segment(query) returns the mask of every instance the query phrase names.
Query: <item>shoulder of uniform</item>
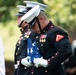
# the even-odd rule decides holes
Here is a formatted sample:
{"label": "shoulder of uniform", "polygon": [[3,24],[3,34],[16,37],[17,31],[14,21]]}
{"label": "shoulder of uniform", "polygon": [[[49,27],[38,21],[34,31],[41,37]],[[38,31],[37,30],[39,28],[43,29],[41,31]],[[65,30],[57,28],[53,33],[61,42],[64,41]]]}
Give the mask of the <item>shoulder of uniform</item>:
{"label": "shoulder of uniform", "polygon": [[49,36],[53,36],[51,37],[55,38],[62,37],[60,38],[65,37],[67,38],[68,36],[67,32],[61,28],[53,25],[50,29],[49,33],[48,31]]}
{"label": "shoulder of uniform", "polygon": [[51,24],[50,29],[54,31],[59,30],[61,30],[61,28],[57,26],[53,25],[52,26]]}
{"label": "shoulder of uniform", "polygon": [[52,26],[51,24],[50,29],[52,32],[56,32],[67,33],[67,32],[60,27],[53,25]]}

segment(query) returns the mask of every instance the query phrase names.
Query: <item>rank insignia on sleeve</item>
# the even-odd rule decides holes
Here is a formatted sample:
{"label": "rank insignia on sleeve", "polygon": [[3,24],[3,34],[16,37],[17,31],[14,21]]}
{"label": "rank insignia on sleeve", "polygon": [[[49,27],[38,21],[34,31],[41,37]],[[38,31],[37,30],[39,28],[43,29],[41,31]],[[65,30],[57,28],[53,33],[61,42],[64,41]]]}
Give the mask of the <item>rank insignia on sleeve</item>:
{"label": "rank insignia on sleeve", "polygon": [[62,35],[57,34],[56,37],[56,42],[58,42],[65,37]]}

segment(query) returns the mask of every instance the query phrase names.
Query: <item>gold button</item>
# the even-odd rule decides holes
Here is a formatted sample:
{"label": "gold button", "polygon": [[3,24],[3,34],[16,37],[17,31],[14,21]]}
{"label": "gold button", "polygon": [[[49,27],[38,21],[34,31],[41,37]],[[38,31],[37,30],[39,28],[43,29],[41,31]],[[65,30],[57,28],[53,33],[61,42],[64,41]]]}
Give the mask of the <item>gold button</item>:
{"label": "gold button", "polygon": [[24,67],[24,69],[27,69],[27,67]]}
{"label": "gold button", "polygon": [[38,36],[35,37],[38,38]]}
{"label": "gold button", "polygon": [[37,41],[36,43],[38,43]]}
{"label": "gold button", "polygon": [[33,74],[33,72],[30,73]]}
{"label": "gold button", "polygon": [[19,44],[16,45],[19,46]]}
{"label": "gold button", "polygon": [[20,44],[20,40],[18,43]]}
{"label": "gold button", "polygon": [[54,55],[59,55],[57,53]]}
{"label": "gold button", "polygon": [[54,58],[54,56],[51,57]]}
{"label": "gold button", "polygon": [[20,49],[19,47],[18,50]]}
{"label": "gold button", "polygon": [[18,54],[17,52],[16,55]]}
{"label": "gold button", "polygon": [[40,45],[43,46],[43,44]]}
{"label": "gold button", "polygon": [[45,70],[45,73],[47,73],[47,70]]}

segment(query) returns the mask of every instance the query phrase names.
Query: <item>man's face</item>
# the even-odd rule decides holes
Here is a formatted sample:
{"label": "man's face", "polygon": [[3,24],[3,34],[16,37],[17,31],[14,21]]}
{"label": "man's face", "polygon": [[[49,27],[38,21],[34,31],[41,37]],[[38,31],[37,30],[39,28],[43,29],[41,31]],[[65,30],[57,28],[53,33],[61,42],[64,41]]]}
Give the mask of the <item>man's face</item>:
{"label": "man's face", "polygon": [[34,26],[33,25],[32,30],[38,33],[40,33],[40,31],[37,21]]}
{"label": "man's face", "polygon": [[23,16],[18,16],[17,21],[18,19],[18,28],[21,23],[21,17]]}
{"label": "man's face", "polygon": [[[21,20],[22,16],[18,16],[17,21],[18,19],[18,28],[19,26],[20,25],[22,21]],[[25,21],[24,20],[21,26],[21,28],[23,28],[29,24]]]}

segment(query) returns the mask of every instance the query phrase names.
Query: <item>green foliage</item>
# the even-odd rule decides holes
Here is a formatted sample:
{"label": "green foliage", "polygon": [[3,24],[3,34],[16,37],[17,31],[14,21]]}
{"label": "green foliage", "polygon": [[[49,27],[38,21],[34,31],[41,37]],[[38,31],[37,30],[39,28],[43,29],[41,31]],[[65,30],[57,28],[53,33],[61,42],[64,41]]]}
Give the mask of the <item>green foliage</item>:
{"label": "green foliage", "polygon": [[[2,38],[3,43],[4,45],[5,55],[5,59],[8,60],[12,60],[13,61],[14,60],[14,56],[15,46],[18,39],[20,35],[20,32],[18,27],[17,26],[17,22],[14,20],[13,20],[9,22],[7,26],[3,26],[5,25],[2,23],[0,23],[0,29],[1,27],[0,32],[1,32],[0,35]],[[7,23],[6,22],[6,24],[7,24]]]}
{"label": "green foliage", "polygon": [[[71,1],[67,0],[44,0],[44,1],[49,7],[47,11],[46,12],[47,14],[49,19],[53,20],[56,25],[60,26],[69,31],[74,32],[76,29],[76,20],[75,22],[76,18],[76,9],[75,11],[76,7],[76,0],[69,0]],[[48,12],[49,13],[47,13],[47,12]]]}
{"label": "green foliage", "polygon": [[[23,0],[0,0],[0,22],[5,22],[9,21],[13,19],[11,15],[12,15],[11,12],[12,11],[16,11],[14,10],[18,4],[23,4]],[[13,15],[15,15],[14,13]]]}
{"label": "green foliage", "polygon": [[9,7],[14,6],[18,4],[23,4],[23,1],[25,0],[0,0],[0,4],[1,8],[3,6]]}
{"label": "green foliage", "polygon": [[[64,29],[68,29],[68,31],[73,31],[73,33],[76,29],[75,30],[76,24],[75,26],[76,22],[75,19],[76,21],[76,0],[69,0],[71,1],[67,0],[33,0],[31,1],[36,1],[47,4],[48,6],[48,10],[47,8],[46,13],[49,19],[53,21],[56,25],[63,27]],[[8,22],[11,20],[16,18],[15,15],[17,9],[16,7],[15,9],[16,5],[21,4],[26,5],[22,2],[25,0],[5,0],[7,1],[3,0],[0,0],[0,8],[1,6],[0,11],[0,22],[5,22],[3,23]]]}

